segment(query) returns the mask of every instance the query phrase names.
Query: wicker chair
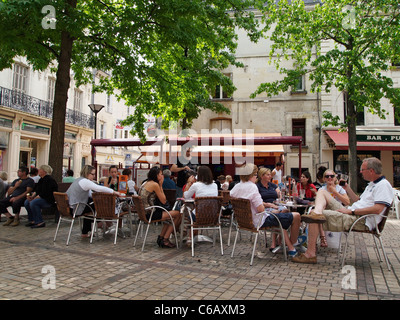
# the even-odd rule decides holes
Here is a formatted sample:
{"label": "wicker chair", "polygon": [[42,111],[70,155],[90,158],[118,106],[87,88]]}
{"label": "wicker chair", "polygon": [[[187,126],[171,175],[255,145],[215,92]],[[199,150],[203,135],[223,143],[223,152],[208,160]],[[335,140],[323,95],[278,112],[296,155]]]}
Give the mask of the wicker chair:
{"label": "wicker chair", "polygon": [[[191,245],[192,251],[192,256],[194,256],[194,230],[219,230],[220,241],[221,247],[221,255],[223,255],[223,250],[222,233],[220,220],[222,207],[221,208],[222,201],[222,197],[196,197],[194,202],[195,218],[196,221],[193,220],[192,214],[189,215],[191,222],[190,226],[191,230],[191,237],[192,241]],[[213,245],[215,245],[215,236],[214,238]]]}
{"label": "wicker chair", "polygon": [[163,189],[165,195],[167,200],[170,204],[172,208],[172,210],[175,210],[176,198],[176,189]]}
{"label": "wicker chair", "polygon": [[100,221],[104,222],[115,221],[116,223],[115,235],[114,240],[114,244],[116,244],[117,236],[121,218],[129,212],[122,212],[121,208],[117,206],[117,195],[115,194],[99,192],[94,192],[92,195],[93,200],[96,212],[95,213],[91,236],[90,243],[92,243],[94,231],[96,227],[96,223]]}
{"label": "wicker chair", "polygon": [[[252,214],[250,201],[247,199],[235,198],[231,198],[231,202],[232,204],[236,222],[237,222],[237,230],[235,239],[231,255],[233,258],[234,253],[239,232],[242,231],[247,231],[255,234],[255,236],[251,258],[250,265],[252,265],[254,257],[259,231],[261,231],[279,234],[281,235],[283,249],[285,261],[287,261],[287,256],[285,242],[284,233],[283,229],[279,220],[275,214],[271,213],[277,219],[279,223],[279,227],[254,227]],[[261,214],[260,216],[260,222],[261,220]]]}
{"label": "wicker chair", "polygon": [[342,267],[344,266],[345,262],[346,255],[348,243],[348,240],[350,233],[354,232],[370,234],[373,236],[374,242],[375,247],[377,256],[380,262],[383,262],[379,251],[379,247],[376,239],[378,239],[380,243],[381,248],[388,270],[391,271],[390,265],[385,251],[382,239],[382,233],[389,213],[391,206],[388,206],[383,214],[383,218],[377,226],[375,221],[375,230],[369,230],[365,231],[353,230],[356,223],[370,216],[376,216],[376,214],[370,214],[364,215],[359,218],[353,223],[348,232],[342,232],[346,237],[346,241],[344,247],[343,255],[342,260]]}
{"label": "wicker chair", "polygon": [[91,207],[85,203],[81,203],[77,204],[73,213],[69,205],[68,196],[66,193],[60,192],[53,192],[57,207],[59,214],[60,214],[55,234],[53,242],[57,241],[56,240],[59,228],[62,221],[67,221],[71,223],[67,239],[66,245],[69,245],[70,238],[72,230],[76,216],[75,214],[77,210],[80,206],[86,206],[90,208],[92,213],[84,214],[77,217],[80,218],[90,219],[93,220],[94,218],[94,213]]}
{"label": "wicker chair", "polygon": [[[143,226],[143,224],[147,224],[147,228],[145,234],[145,235],[142,246],[142,250],[143,252],[144,248],[149,228],[149,227],[151,223],[164,222],[169,222],[169,220],[165,221],[166,220],[153,220],[152,218],[153,212],[155,208],[160,208],[167,212],[170,217],[170,222],[172,223],[174,231],[176,247],[178,250],[178,243],[176,229],[171,214],[165,209],[161,207],[157,206],[152,206],[145,208],[142,200],[140,196],[132,196],[132,197],[135,207],[137,213],[139,218],[139,223],[133,246],[135,246],[140,231]],[[149,219],[147,219],[146,212],[146,211],[150,210],[152,211]]]}

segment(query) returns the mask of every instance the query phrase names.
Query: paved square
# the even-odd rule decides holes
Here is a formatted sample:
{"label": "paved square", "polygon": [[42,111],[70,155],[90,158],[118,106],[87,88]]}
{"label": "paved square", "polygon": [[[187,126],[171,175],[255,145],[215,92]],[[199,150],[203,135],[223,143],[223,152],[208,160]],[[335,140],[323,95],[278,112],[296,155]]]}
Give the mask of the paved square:
{"label": "paved square", "polygon": [[56,225],[51,217],[46,218],[46,228],[34,229],[25,227],[26,219],[18,227],[0,226],[0,298],[16,300],[104,300],[265,300],[381,300],[400,300],[400,248],[400,221],[391,215],[385,227],[383,239],[392,269],[388,271],[385,263],[378,261],[373,246],[373,240],[370,235],[358,234],[351,238],[346,263],[355,267],[356,280],[354,289],[351,288],[350,273],[343,273],[335,248],[319,248],[317,265],[303,265],[284,261],[282,254],[272,254],[260,240],[253,266],[249,265],[251,253],[251,242],[248,234],[243,233],[235,251],[235,256],[231,258],[232,245],[227,247],[228,229],[223,227],[224,253],[221,257],[218,239],[214,248],[210,242],[197,243],[195,249],[195,257],[191,257],[191,250],[185,247],[178,250],[159,248],[155,241],[161,226],[151,226],[144,252],[140,251],[143,238],[139,238],[137,246],[133,248],[133,239],[118,237],[117,244],[113,245],[113,236],[99,234],[92,243],[80,237],[79,223],[75,223],[69,247],[65,245],[69,224],[62,224],[56,242],[53,242]]}

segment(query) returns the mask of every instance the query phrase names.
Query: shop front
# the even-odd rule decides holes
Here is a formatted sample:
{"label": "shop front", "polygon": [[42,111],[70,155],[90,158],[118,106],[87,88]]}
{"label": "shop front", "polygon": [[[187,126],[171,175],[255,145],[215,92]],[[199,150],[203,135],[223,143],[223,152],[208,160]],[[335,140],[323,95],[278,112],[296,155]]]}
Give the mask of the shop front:
{"label": "shop front", "polygon": [[[357,130],[357,166],[360,167],[363,159],[370,157],[377,157],[383,162],[383,173],[390,183],[395,187],[400,187],[400,129],[394,128],[386,129],[378,128],[380,129]],[[337,172],[348,173],[348,133],[335,130],[325,130],[327,143],[330,147],[333,166],[332,168]],[[359,179],[357,184],[359,193],[365,188],[366,183],[358,172]]]}

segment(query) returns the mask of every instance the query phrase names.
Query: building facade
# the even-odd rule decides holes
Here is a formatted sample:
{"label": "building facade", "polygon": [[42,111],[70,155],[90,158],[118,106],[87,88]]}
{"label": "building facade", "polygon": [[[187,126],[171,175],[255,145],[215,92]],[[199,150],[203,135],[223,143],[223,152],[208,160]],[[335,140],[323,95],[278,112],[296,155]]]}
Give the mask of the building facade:
{"label": "building facade", "polygon": [[[56,76],[49,69],[42,72],[33,70],[24,57],[17,57],[12,68],[0,71],[0,171],[7,171],[10,182],[17,177],[18,166],[38,167],[48,163],[52,120],[52,106],[54,99],[54,95]],[[71,73],[71,81],[68,96],[64,145],[64,151],[63,170],[72,169],[76,178],[83,165],[91,163],[91,151],[90,142],[94,133],[94,117],[88,105],[92,103],[102,104],[106,107],[98,114],[97,137],[109,138],[118,137],[125,137],[129,135],[128,130],[119,126],[119,121],[127,116],[129,109],[122,102],[118,102],[115,96],[102,93],[93,94],[90,84],[77,87]],[[118,164],[124,161],[123,152],[117,148],[99,148],[97,157],[100,169],[106,172],[111,164]],[[95,75],[95,82],[108,74],[98,71]]]}
{"label": "building facade", "polygon": [[[301,155],[302,170],[308,170],[315,181],[317,168],[323,166],[333,169],[337,172],[348,173],[348,156],[347,133],[339,132],[339,128],[323,126],[323,111],[330,111],[333,116],[338,116],[344,122],[346,115],[343,93],[338,91],[334,88],[329,92],[311,92],[311,82],[306,75],[299,80],[298,86],[271,98],[262,94],[253,99],[249,98],[261,83],[274,81],[282,78],[274,65],[268,63],[271,43],[264,39],[256,43],[251,42],[243,31],[238,30],[238,46],[236,56],[239,61],[243,63],[244,68],[231,67],[224,70],[225,75],[230,76],[237,89],[231,97],[224,95],[223,88],[217,87],[213,98],[222,103],[230,110],[230,114],[218,114],[206,111],[194,122],[193,129],[199,131],[204,128],[230,129],[233,133],[234,129],[253,129],[255,133],[279,133],[283,136],[303,136],[303,143]],[[372,156],[380,158],[384,165],[384,174],[393,186],[400,187],[400,123],[395,118],[393,106],[387,100],[382,99],[381,108],[387,111],[386,119],[381,119],[365,110],[358,115],[357,136],[358,143],[357,150],[359,165],[364,158]],[[284,160],[284,175],[299,176],[298,163],[299,151],[297,146],[285,145],[283,153],[280,157],[260,159],[257,164],[273,168],[275,161]],[[393,65],[387,76],[393,79],[394,87],[400,87],[400,66]],[[322,52],[330,50],[334,44],[327,42],[322,44]],[[359,191],[363,188],[364,183],[360,175]],[[291,65],[289,61],[287,67]]]}

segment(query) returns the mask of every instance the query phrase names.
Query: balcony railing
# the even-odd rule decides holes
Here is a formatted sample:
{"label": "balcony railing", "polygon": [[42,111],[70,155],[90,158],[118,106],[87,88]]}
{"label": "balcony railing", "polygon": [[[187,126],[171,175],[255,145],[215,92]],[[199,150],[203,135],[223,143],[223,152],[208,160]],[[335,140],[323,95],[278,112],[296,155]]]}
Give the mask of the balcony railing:
{"label": "balcony railing", "polygon": [[[17,110],[25,112],[50,119],[52,119],[53,113],[53,104],[48,101],[46,101],[6,88],[0,87],[0,105],[8,107]],[[90,116],[75,110],[67,109],[66,112],[66,121],[67,123],[90,129],[94,129],[94,116]]]}

